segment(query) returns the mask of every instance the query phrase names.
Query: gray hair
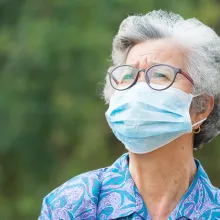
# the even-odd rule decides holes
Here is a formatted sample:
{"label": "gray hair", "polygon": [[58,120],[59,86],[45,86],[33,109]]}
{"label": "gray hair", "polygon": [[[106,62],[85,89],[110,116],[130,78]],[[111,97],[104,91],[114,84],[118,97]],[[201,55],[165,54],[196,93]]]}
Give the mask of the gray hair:
{"label": "gray hair", "polygon": [[[195,84],[193,93],[196,94],[205,93],[214,96],[215,104],[213,110],[205,122],[201,126],[201,132],[194,135],[194,148],[197,149],[201,147],[201,145],[210,141],[219,133],[220,127],[220,39],[216,33],[209,27],[194,18],[185,20],[179,15],[173,13],[169,13],[165,11],[160,10],[158,11],[153,11],[144,15],[133,15],[126,18],[121,24],[118,33],[113,40],[112,59],[112,66],[110,67],[125,63],[126,58],[129,51],[134,45],[151,39],[157,39],[166,38],[174,40],[186,49],[187,53],[185,55],[185,69],[191,76]],[[114,91],[109,82],[109,77],[107,74],[105,86],[103,92],[104,98],[107,104]],[[201,96],[197,98],[194,98],[191,107],[201,112],[205,107],[205,99]]]}

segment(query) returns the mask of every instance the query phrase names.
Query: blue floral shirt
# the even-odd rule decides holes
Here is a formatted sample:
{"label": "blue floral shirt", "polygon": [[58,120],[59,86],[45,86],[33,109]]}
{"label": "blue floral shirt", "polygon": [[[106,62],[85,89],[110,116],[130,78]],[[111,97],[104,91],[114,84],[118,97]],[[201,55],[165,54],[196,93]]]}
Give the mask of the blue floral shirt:
{"label": "blue floral shirt", "polygon": [[[101,219],[105,220],[110,219],[124,219],[138,220],[145,219],[149,220],[151,219],[143,200],[131,177],[128,166],[128,154],[124,154],[111,166],[82,174],[71,179],[53,191],[44,198],[41,213],[38,220],[83,220],[81,219],[90,220]],[[173,220],[187,219],[194,220],[215,220],[220,219],[220,190],[214,187],[211,183],[206,173],[199,162],[196,160],[198,171],[190,187],[174,210],[173,211],[168,219]]]}

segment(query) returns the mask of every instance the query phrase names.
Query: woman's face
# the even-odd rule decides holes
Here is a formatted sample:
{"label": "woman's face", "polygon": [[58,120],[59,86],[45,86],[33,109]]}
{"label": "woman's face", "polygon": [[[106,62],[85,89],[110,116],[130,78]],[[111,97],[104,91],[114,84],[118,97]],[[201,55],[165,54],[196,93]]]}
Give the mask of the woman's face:
{"label": "woman's face", "polygon": [[[132,65],[140,69],[146,69],[155,64],[167,64],[179,68],[188,74],[184,68],[184,61],[185,59],[184,54],[186,51],[177,44],[167,39],[159,39],[157,40],[149,40],[139,44],[135,45],[129,52],[126,60],[126,64]],[[193,88],[193,84],[185,77],[181,74],[177,74],[176,80],[171,86],[183,91],[187,93],[192,93]],[[192,123],[195,123],[203,119],[208,117],[212,110],[214,105],[214,98],[210,96],[210,100],[206,104],[206,111],[198,114],[191,109],[190,108],[190,112]],[[140,72],[139,75],[138,81],[146,82],[144,72]]]}
{"label": "woman's face", "polygon": [[[142,69],[146,69],[155,64],[166,64],[182,69],[185,73],[184,66],[184,52],[183,48],[182,48],[175,43],[166,39],[160,39],[158,40],[151,40],[135,45],[129,52],[126,60],[126,64],[129,64],[134,66],[137,68]],[[175,81],[172,86],[173,87],[177,88],[187,93],[191,93],[192,91],[193,86],[191,82],[185,77],[181,74],[177,74],[176,80]],[[144,73],[140,71],[139,76],[139,81],[145,81]]]}

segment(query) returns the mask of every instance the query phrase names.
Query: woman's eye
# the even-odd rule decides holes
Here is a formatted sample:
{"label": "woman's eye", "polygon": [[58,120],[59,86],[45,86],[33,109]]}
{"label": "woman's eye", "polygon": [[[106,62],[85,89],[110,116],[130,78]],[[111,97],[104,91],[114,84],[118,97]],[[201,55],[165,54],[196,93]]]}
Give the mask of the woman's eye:
{"label": "woman's eye", "polygon": [[123,76],[123,80],[132,79],[134,78],[134,74],[126,74]]}
{"label": "woman's eye", "polygon": [[157,72],[155,73],[154,74],[154,78],[158,78],[165,77],[167,76],[162,73]]}

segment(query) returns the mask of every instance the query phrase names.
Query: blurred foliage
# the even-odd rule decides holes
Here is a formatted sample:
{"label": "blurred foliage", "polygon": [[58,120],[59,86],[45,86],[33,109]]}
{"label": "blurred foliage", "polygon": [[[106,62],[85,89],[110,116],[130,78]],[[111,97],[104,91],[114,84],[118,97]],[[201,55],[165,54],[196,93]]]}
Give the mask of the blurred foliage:
{"label": "blurred foliage", "polygon": [[[183,1],[167,0],[69,0],[0,0],[0,67],[0,116],[1,120],[0,131],[0,219],[20,219],[24,220],[37,219],[40,209],[43,197],[53,189],[77,174],[90,170],[109,165],[124,151],[123,146],[115,139],[107,125],[104,114],[107,107],[100,98],[100,94],[110,57],[112,40],[118,29],[119,24],[127,15],[135,13],[146,13],[154,9],[164,9],[178,13],[185,17],[197,17],[220,33],[220,21],[219,16],[220,2],[216,0],[187,0]],[[220,187],[220,139],[217,138],[196,155],[202,162],[214,184]]]}

